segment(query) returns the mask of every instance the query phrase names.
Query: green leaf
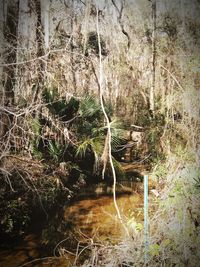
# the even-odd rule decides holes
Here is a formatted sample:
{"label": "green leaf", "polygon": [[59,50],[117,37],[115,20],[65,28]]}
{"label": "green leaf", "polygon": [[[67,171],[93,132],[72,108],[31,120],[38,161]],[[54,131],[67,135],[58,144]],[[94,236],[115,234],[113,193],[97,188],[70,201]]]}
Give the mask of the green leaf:
{"label": "green leaf", "polygon": [[87,151],[90,147],[91,143],[91,139],[87,139],[85,140],[79,144],[76,150],[76,154],[75,155],[76,157],[80,156],[81,158],[85,157]]}
{"label": "green leaf", "polygon": [[158,244],[154,244],[150,245],[149,253],[153,256],[158,256],[159,255],[160,247]]}
{"label": "green leaf", "polygon": [[86,118],[90,118],[94,116],[99,117],[99,116],[101,112],[101,108],[100,106],[92,96],[87,96],[89,97],[86,97],[81,101],[80,106],[79,113],[81,117]]}
{"label": "green leaf", "polygon": [[63,152],[61,147],[59,143],[55,142],[54,142],[50,140],[48,145],[48,149],[49,153],[52,157],[54,160],[58,161],[62,154],[62,152]]}

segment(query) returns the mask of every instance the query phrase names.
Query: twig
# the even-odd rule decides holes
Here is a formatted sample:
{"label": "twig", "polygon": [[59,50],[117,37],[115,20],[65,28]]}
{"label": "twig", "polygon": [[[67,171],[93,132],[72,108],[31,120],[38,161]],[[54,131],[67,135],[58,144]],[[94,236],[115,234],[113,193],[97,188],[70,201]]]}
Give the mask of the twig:
{"label": "twig", "polygon": [[58,243],[56,245],[53,251],[53,254],[56,258],[56,250],[59,246],[61,244],[70,238],[68,237],[66,238],[63,240],[62,240]]}
{"label": "twig", "polygon": [[23,267],[35,262],[47,260],[52,259],[59,259],[59,257],[42,257],[44,258],[40,258],[32,260],[21,265],[18,267]]}
{"label": "twig", "polygon": [[21,161],[33,164],[33,165],[37,165],[38,167],[42,167],[42,165],[38,163],[37,163],[32,160],[25,159],[17,156],[11,155],[6,155],[3,157],[8,158],[14,158],[20,161]]}
{"label": "twig", "polygon": [[131,127],[134,127],[139,129],[143,129],[145,127],[134,125],[135,124],[131,124]]}
{"label": "twig", "polygon": [[9,185],[12,192],[17,192],[13,189],[12,184],[9,177],[11,175],[10,172],[9,172],[6,170],[2,168],[0,168],[0,171],[3,173],[5,173],[5,177]]}
{"label": "twig", "polygon": [[22,65],[37,61],[37,60],[41,60],[42,62],[44,59],[46,63],[47,58],[50,54],[59,53],[64,53],[64,52],[77,55],[83,58],[87,58],[86,56],[80,53],[74,52],[73,50],[73,52],[65,48],[63,49],[57,49],[48,51],[47,53],[39,57],[36,57],[29,60],[18,62],[14,62],[10,63],[0,64],[0,67],[6,67],[11,66]]}
{"label": "twig", "polygon": [[[23,170],[21,170],[25,173],[26,173],[27,176],[29,180],[33,187],[33,189],[36,193],[38,197],[41,207],[44,212],[44,215],[45,213],[47,219],[48,219],[48,215],[49,216],[42,202],[42,199],[40,194],[38,190],[30,176],[30,175],[27,171]],[[22,178],[22,176],[19,171],[21,169],[17,170],[20,177]]]}
{"label": "twig", "polygon": [[167,71],[176,83],[179,87],[180,89],[184,91],[184,89],[175,76],[166,68],[162,65],[160,65],[161,67],[162,68]]}

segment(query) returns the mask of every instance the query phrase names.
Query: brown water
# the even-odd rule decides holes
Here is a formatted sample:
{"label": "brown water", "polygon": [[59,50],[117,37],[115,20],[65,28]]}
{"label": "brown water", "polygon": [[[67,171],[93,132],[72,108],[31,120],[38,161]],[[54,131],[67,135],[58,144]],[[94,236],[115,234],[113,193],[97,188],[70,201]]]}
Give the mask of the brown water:
{"label": "brown water", "polygon": [[[5,267],[34,266],[42,266],[63,267],[72,266],[75,259],[75,255],[81,251],[85,246],[92,242],[105,242],[108,244],[112,244],[117,243],[124,234],[124,230],[116,215],[116,211],[114,206],[112,194],[104,194],[109,191],[109,190],[101,187],[97,187],[95,195],[87,197],[74,201],[70,206],[65,208],[62,222],[65,226],[62,230],[62,237],[53,251],[47,255],[53,258],[46,257],[48,258],[41,259],[45,255],[40,251],[45,245],[41,240],[41,236],[38,236],[31,234],[25,237],[23,241],[18,245],[9,250],[1,251],[0,254],[0,266]],[[131,222],[142,222],[143,199],[141,194],[131,192],[131,190],[124,187],[126,189],[124,193],[121,191],[117,198],[117,202],[121,213],[125,221],[132,219]],[[63,257],[53,257],[56,255],[63,255]],[[87,254],[87,250],[83,254],[85,258]],[[52,228],[52,236],[54,233],[54,228]]]}

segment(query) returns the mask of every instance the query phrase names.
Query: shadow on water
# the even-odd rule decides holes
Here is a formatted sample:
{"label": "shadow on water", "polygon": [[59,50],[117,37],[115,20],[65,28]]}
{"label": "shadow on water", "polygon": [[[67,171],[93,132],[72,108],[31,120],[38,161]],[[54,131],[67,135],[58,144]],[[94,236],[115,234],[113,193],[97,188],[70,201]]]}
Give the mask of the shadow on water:
{"label": "shadow on water", "polygon": [[[106,242],[110,244],[116,244],[124,233],[124,231],[116,216],[116,212],[113,201],[112,188],[102,183],[88,186],[81,190],[79,196],[70,203],[70,205],[63,207],[63,211],[59,212],[50,218],[45,226],[37,231],[28,235],[15,246],[10,249],[0,251],[0,266],[10,267],[29,266],[59,266],[61,267],[72,266],[77,252],[77,246],[82,247],[86,246],[89,240],[95,242]],[[126,220],[132,218],[137,222],[141,222],[143,217],[142,213],[143,209],[143,197],[139,191],[143,184],[125,180],[117,184],[117,202],[121,213]],[[82,254],[82,260],[86,259],[88,252]],[[40,218],[38,218],[38,225],[40,225]],[[43,257],[43,260],[36,260]],[[28,262],[31,264],[22,265]],[[36,230],[37,222],[34,227]],[[63,257],[57,257],[63,254]],[[45,258],[49,256],[53,258]]]}

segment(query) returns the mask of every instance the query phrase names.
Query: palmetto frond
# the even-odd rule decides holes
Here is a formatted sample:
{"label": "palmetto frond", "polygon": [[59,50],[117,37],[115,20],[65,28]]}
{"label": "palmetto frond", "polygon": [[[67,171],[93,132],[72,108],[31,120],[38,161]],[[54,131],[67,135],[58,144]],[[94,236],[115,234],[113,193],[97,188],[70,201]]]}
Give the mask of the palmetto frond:
{"label": "palmetto frond", "polygon": [[89,151],[95,153],[96,155],[100,155],[102,153],[103,149],[103,139],[99,138],[100,137],[97,137],[93,138],[88,138],[84,140],[84,141],[79,144],[76,150],[76,156],[85,157],[87,151]]}
{"label": "palmetto frond", "polygon": [[[121,144],[125,142],[124,135],[124,131],[120,122],[115,120],[114,121],[110,123],[111,135],[111,146],[113,151],[117,149]],[[102,126],[104,127],[94,128],[92,131],[93,135],[96,136],[105,136],[105,132],[107,131],[107,126]]]}
{"label": "palmetto frond", "polygon": [[54,160],[58,161],[61,156],[63,151],[60,144],[56,142],[54,142],[50,140],[48,146],[48,151],[50,155],[51,155]]}
{"label": "palmetto frond", "polygon": [[95,99],[91,96],[88,96],[83,99],[82,100],[80,104],[79,112],[80,116],[84,118],[99,117],[101,113],[101,108],[100,106]]}

